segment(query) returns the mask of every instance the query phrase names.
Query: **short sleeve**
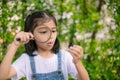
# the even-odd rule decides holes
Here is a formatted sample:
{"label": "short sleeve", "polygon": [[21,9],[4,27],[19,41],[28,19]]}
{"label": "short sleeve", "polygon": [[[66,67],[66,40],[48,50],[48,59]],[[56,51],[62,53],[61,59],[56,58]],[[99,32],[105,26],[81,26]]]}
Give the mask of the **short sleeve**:
{"label": "short sleeve", "polygon": [[25,76],[25,68],[26,58],[27,54],[22,54],[12,65],[12,67],[14,67],[17,73],[17,75],[12,77],[12,80],[18,80],[23,77]]}
{"label": "short sleeve", "polygon": [[77,70],[73,62],[73,58],[69,52],[65,52],[67,53],[67,66],[68,72],[71,76],[72,78],[76,79],[76,75],[78,74]]}

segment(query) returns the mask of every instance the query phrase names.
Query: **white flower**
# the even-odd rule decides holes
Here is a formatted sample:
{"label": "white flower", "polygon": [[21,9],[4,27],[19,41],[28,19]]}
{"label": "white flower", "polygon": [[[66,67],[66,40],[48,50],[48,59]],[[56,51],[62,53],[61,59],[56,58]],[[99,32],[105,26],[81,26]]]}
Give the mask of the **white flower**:
{"label": "white flower", "polygon": [[12,9],[14,7],[15,3],[15,1],[8,1],[7,5],[9,5]]}
{"label": "white flower", "polygon": [[59,20],[61,18],[61,14],[60,16],[57,12],[54,13],[56,20]]}
{"label": "white flower", "polygon": [[78,24],[79,24],[79,20],[75,20],[75,23]]}
{"label": "white flower", "polygon": [[67,12],[63,12],[63,16],[62,17],[63,19],[67,18],[70,19],[73,14],[72,12],[66,13]]}
{"label": "white flower", "polygon": [[63,12],[62,19],[65,19],[67,15],[67,13],[65,12]]}
{"label": "white flower", "polygon": [[103,20],[99,20],[98,24],[101,25],[103,24]]}
{"label": "white flower", "polygon": [[116,29],[116,25],[114,23],[111,27],[112,30]]}
{"label": "white flower", "polygon": [[102,8],[104,10],[108,9],[107,8],[107,5],[103,5]]}
{"label": "white flower", "polygon": [[111,17],[105,17],[105,23],[109,25],[111,23],[112,19]]}
{"label": "white flower", "polygon": [[16,14],[12,16],[11,20],[17,20],[15,21],[19,20],[18,14],[17,16]]}
{"label": "white flower", "polygon": [[81,35],[79,34],[81,33],[75,32],[76,40],[78,40],[78,41],[83,39],[83,36]]}
{"label": "white flower", "polygon": [[69,30],[67,30],[63,29],[62,34],[65,34],[69,32]]}
{"label": "white flower", "polygon": [[11,32],[12,30],[10,25],[7,29],[8,32]]}
{"label": "white flower", "polygon": [[119,55],[116,59],[119,60],[120,60],[120,59]]}
{"label": "white flower", "polygon": [[14,23],[13,22],[9,22],[7,26],[8,27],[13,25]]}
{"label": "white flower", "polygon": [[34,3],[30,4],[27,8],[27,12],[28,11],[35,9],[35,4]]}
{"label": "white flower", "polygon": [[20,6],[22,6],[22,2],[19,0],[18,1],[17,10],[19,10],[23,7]]}
{"label": "white flower", "polygon": [[85,44],[86,43],[90,43],[91,41],[91,39],[84,39]]}
{"label": "white flower", "polygon": [[73,19],[71,17],[68,21],[67,27],[68,26],[69,26],[73,23]]}
{"label": "white flower", "polygon": [[96,39],[99,39],[97,40],[102,39],[105,37],[105,36],[104,32],[100,31],[96,34]]}
{"label": "white flower", "polygon": [[84,36],[84,38],[88,38],[91,37],[92,33],[85,33]]}
{"label": "white flower", "polygon": [[94,58],[92,55],[90,59],[91,61],[95,59]]}
{"label": "white flower", "polygon": [[100,47],[96,47],[96,51],[100,51]]}
{"label": "white flower", "polygon": [[88,54],[84,54],[83,58],[86,59],[88,58]]}
{"label": "white flower", "polygon": [[109,34],[109,28],[108,27],[104,27],[104,29],[100,31],[98,31],[98,33],[96,35],[96,39],[99,40],[107,40],[111,38],[111,36]]}
{"label": "white flower", "polygon": [[108,49],[105,54],[110,55],[113,53],[111,49]]}
{"label": "white flower", "polygon": [[98,58],[100,61],[102,57],[100,56],[98,56]]}
{"label": "white flower", "polygon": [[67,13],[67,18],[70,19],[73,14],[74,13],[71,12]]}
{"label": "white flower", "polygon": [[9,22],[7,25],[7,31],[10,32],[12,31],[11,27],[14,23],[13,22]]}
{"label": "white flower", "polygon": [[49,0],[49,4],[52,5],[53,5],[53,0]]}
{"label": "white flower", "polygon": [[17,29],[15,31],[16,33],[20,32],[21,28],[21,26],[16,26]]}

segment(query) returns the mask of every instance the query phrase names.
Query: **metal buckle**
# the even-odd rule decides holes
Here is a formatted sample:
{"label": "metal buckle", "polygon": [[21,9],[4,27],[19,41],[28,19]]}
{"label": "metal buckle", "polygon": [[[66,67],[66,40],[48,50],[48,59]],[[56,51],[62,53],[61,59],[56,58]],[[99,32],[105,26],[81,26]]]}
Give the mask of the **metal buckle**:
{"label": "metal buckle", "polygon": [[31,77],[36,78],[36,74],[35,73],[31,75],[33,76]]}
{"label": "metal buckle", "polygon": [[59,70],[58,73],[59,74],[63,73]]}

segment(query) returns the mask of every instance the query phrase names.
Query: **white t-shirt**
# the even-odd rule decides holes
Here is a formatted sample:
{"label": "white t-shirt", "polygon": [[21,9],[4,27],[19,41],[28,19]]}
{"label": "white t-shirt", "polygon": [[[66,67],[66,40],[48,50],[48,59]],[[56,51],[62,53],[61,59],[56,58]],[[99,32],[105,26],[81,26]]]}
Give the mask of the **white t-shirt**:
{"label": "white t-shirt", "polygon": [[[31,80],[31,75],[32,73],[30,63],[29,56],[26,54],[22,54],[12,65],[15,69],[17,73],[17,75],[13,77],[12,76],[12,80],[18,80],[23,77],[26,77],[27,80]],[[36,69],[37,74],[38,73],[45,73],[52,72],[57,70],[57,68],[58,64],[57,66],[58,61],[57,56],[55,53],[54,56],[52,58],[46,59],[42,57],[39,55],[38,55],[34,57]],[[68,80],[68,74],[69,74],[74,78],[76,78],[77,72],[77,71],[74,64],[72,60],[73,59],[69,52],[65,51],[66,50],[61,50],[61,56],[62,60],[61,58],[62,62],[61,61],[62,65],[62,70],[65,80]],[[38,54],[36,50],[34,53],[34,54]]]}

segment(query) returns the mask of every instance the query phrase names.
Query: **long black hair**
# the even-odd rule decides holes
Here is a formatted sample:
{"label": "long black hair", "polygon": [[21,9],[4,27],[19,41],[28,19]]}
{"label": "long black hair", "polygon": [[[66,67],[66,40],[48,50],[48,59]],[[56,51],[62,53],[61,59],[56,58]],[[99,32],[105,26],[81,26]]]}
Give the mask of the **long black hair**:
{"label": "long black hair", "polygon": [[[37,27],[38,23],[41,24],[42,24],[47,21],[49,20],[53,20],[56,26],[57,26],[57,22],[54,16],[48,12],[46,11],[37,11],[33,13],[29,15],[28,15],[25,21],[25,26],[24,30],[25,32],[29,32],[33,33],[34,29]],[[26,44],[25,45],[26,53],[31,56],[34,56],[33,52],[36,50],[37,50],[37,46],[35,42],[35,40],[31,40]],[[53,52],[56,53],[59,51],[60,46],[58,38],[57,37],[54,45],[52,49]]]}

